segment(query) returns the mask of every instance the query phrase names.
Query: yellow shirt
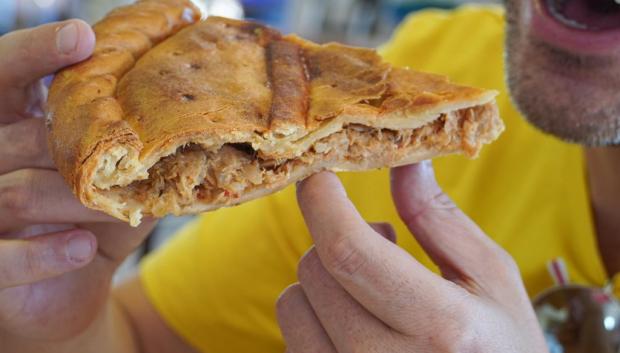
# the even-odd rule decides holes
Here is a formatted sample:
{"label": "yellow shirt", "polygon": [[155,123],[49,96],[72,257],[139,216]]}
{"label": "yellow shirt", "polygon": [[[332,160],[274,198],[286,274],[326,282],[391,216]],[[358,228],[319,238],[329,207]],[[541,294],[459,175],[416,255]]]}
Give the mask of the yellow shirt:
{"label": "yellow shirt", "polygon": [[[457,82],[501,90],[498,103],[508,129],[498,141],[484,149],[479,159],[472,161],[462,157],[446,157],[435,162],[439,182],[447,193],[491,236],[516,258],[531,296],[552,285],[545,266],[548,260],[560,256],[566,260],[572,279],[577,282],[602,285],[607,278],[597,250],[587,191],[583,156],[580,147],[563,143],[532,128],[521,118],[509,100],[504,81],[503,51],[504,19],[500,7],[463,7],[454,11],[425,11],[409,17],[381,52],[393,64],[447,75]],[[202,352],[217,353],[283,352],[284,346],[276,323],[274,304],[280,292],[296,280],[296,263],[312,243],[296,204],[294,188],[290,187],[280,193],[236,207],[205,214],[179,234],[164,248],[148,258],[142,266],[142,278],[149,298],[171,327]],[[432,265],[398,218],[390,197],[387,170],[345,174],[340,175],[352,199],[364,217],[370,221],[388,221],[395,225],[401,245],[428,266]]]}

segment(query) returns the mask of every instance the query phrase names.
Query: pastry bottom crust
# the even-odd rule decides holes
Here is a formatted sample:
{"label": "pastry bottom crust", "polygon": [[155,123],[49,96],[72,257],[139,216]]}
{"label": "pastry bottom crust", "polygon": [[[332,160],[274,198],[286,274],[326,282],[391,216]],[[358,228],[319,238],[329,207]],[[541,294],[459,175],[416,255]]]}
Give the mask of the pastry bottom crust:
{"label": "pastry bottom crust", "polygon": [[494,139],[501,131],[503,126],[497,117],[496,108],[492,103],[443,114],[429,124],[413,129],[394,130],[373,128],[357,124],[346,125],[343,129],[317,141],[301,156],[289,159],[274,159],[253,150],[250,144],[226,144],[215,150],[205,150],[197,145],[190,145],[180,148],[173,154],[163,158],[148,170],[148,179],[135,181],[125,186],[112,186],[106,190],[98,188],[99,204],[107,199],[114,203],[133,225],[139,224],[142,215],[163,216],[170,213],[178,215],[206,211],[225,206],[233,205],[271,193],[314,173],[324,170],[341,171],[352,171],[404,165],[445,154],[462,152],[472,157],[476,155],[482,145]]}

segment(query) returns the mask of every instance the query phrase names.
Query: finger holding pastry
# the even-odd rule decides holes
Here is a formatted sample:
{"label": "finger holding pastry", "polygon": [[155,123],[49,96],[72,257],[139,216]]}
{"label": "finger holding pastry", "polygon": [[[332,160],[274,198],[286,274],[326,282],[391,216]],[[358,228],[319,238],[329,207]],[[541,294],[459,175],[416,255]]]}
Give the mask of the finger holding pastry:
{"label": "finger holding pastry", "polygon": [[[334,174],[323,173],[310,177],[298,186],[298,200],[305,219],[316,245],[300,262],[298,272],[301,288],[285,294],[278,314],[288,349],[294,353],[298,346],[308,351],[307,342],[332,342],[337,352],[530,352],[546,353],[547,347],[513,261],[507,254],[491,241],[458,209],[436,185],[429,162],[394,169],[392,182],[397,209],[410,230],[414,231],[423,248],[440,268],[444,278],[432,273],[399,247],[373,230],[359,215]],[[293,326],[291,322],[305,322],[304,327],[315,327],[310,333],[315,336],[299,340],[299,327]],[[487,269],[491,262],[494,270],[489,277]]]}
{"label": "finger holding pastry", "polygon": [[80,20],[69,20],[12,32],[0,37],[0,348],[9,352],[42,351],[47,343],[78,335],[96,322],[107,299],[112,277],[117,267],[138,245],[153,227],[154,222],[148,221],[138,228],[131,228],[108,215],[85,207],[75,196],[57,169],[49,150],[47,138],[48,132],[44,115],[47,92],[43,79],[68,66],[74,65],[90,57],[95,47],[95,34],[89,25]]}

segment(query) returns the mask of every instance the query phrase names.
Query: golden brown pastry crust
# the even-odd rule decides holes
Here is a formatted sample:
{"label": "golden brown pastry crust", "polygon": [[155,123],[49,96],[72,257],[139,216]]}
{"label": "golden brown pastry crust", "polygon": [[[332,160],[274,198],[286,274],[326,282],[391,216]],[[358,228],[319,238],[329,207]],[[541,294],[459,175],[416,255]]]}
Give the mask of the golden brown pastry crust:
{"label": "golden brown pastry crust", "polygon": [[[279,189],[302,177],[322,169],[357,170],[398,165],[448,153],[462,152],[475,156],[482,144],[494,140],[503,128],[493,101],[495,92],[455,85],[443,77],[389,66],[374,51],[335,44],[317,45],[292,35],[286,36],[259,24],[213,17],[200,22],[198,10],[185,0],[143,1],[115,10],[94,26],[97,42],[93,58],[60,72],[53,82],[48,101],[49,147],[60,171],[83,204],[137,224],[142,214],[154,215],[194,213],[245,201]],[[363,134],[403,131],[415,134],[438,119],[448,120],[459,126],[440,143],[410,141],[395,149],[395,139],[368,148],[366,158],[357,160],[317,147],[332,135],[355,126],[363,126]],[[260,165],[239,159],[245,169],[259,168],[264,185],[248,183],[241,192],[232,192],[215,180],[209,184],[215,191],[203,190],[203,179],[208,178],[208,160],[225,145],[248,150]],[[359,134],[347,130],[346,144],[352,144]],[[155,182],[157,168],[162,169],[160,180]],[[473,126],[468,136],[466,124]],[[439,130],[427,134],[439,135]]]}
{"label": "golden brown pastry crust", "polygon": [[135,64],[142,55],[164,39],[200,19],[200,11],[188,0],[145,0],[132,5],[116,9],[93,27],[97,40],[94,53],[90,59],[63,70],[56,75],[49,93],[47,110],[48,140],[52,155],[59,170],[78,197],[85,205],[100,209],[92,200],[92,196],[88,191],[92,186],[92,177],[101,155],[105,154],[112,146],[121,145],[137,150],[142,149],[142,142],[131,127],[123,118],[123,111],[115,96],[118,82]]}

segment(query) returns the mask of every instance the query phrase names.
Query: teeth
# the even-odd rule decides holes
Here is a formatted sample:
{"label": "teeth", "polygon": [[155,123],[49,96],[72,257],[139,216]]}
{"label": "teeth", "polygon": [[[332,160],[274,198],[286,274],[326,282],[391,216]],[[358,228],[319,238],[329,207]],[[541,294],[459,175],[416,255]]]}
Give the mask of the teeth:
{"label": "teeth", "polygon": [[[554,1],[551,0],[550,3],[549,9],[552,15],[561,22],[573,28],[582,29],[589,29],[587,25],[566,17],[561,11],[566,3],[566,0]],[[616,1],[620,1],[620,0],[613,0]]]}
{"label": "teeth", "polygon": [[583,29],[590,29],[588,25],[584,24],[572,19],[567,18],[561,14],[557,14],[557,18],[562,22],[567,25],[574,28]]}
{"label": "teeth", "polygon": [[[562,12],[567,2],[571,0],[547,0],[549,4],[548,8],[553,16],[558,20],[564,24],[568,26],[573,28],[585,30],[590,29],[588,25],[579,22],[573,19],[567,18]],[[620,3],[620,0],[613,0],[619,3]]]}

